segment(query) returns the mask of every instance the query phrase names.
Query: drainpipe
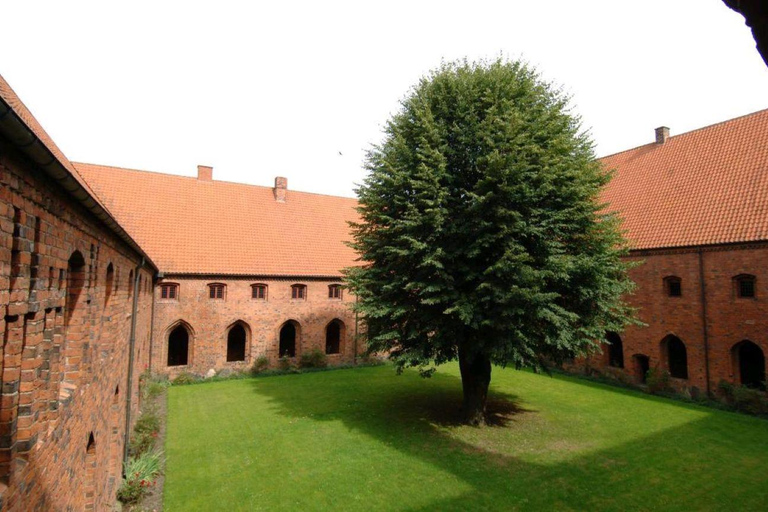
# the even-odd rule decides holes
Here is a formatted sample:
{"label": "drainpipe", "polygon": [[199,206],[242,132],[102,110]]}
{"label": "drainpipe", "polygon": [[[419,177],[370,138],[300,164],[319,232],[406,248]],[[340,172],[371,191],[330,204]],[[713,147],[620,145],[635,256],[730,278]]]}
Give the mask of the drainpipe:
{"label": "drainpipe", "polygon": [[[354,349],[353,364],[357,365],[358,345],[358,338],[359,318],[359,314],[356,308],[355,311],[355,328],[354,345]],[[359,296],[355,295],[355,302],[357,306],[358,301],[358,297]]]}
{"label": "drainpipe", "polygon": [[154,286],[155,286],[153,283],[152,292],[151,314],[150,325],[149,352],[149,362],[148,367],[151,373],[153,367],[153,346],[154,324],[154,311],[155,307]]}
{"label": "drainpipe", "polygon": [[133,295],[132,314],[130,330],[129,347],[129,355],[127,385],[127,394],[125,420],[125,429],[124,442],[123,461],[124,465],[128,459],[129,444],[130,438],[131,417],[132,395],[132,389],[134,366],[134,356],[136,336],[136,327],[139,296],[139,291],[140,271],[143,267],[146,260],[142,257],[141,261],[135,270],[133,289]]}
{"label": "drainpipe", "polygon": [[706,388],[707,397],[711,397],[710,375],[709,360],[708,334],[707,311],[706,289],[703,264],[703,252],[701,248],[698,250],[699,266],[699,272],[701,296],[702,316],[703,339],[704,345],[705,368]]}

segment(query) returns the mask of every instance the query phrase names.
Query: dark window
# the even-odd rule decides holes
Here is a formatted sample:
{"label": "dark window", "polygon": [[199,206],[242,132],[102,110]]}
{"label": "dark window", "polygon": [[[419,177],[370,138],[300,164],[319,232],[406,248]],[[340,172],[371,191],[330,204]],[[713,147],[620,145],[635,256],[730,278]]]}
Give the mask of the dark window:
{"label": "dark window", "polygon": [[336,354],[340,353],[340,346],[342,327],[342,323],[338,320],[332,320],[326,328],[326,354]]}
{"label": "dark window", "polygon": [[306,298],[306,286],[304,285],[296,284],[292,286],[292,292],[291,299],[303,300],[307,299]]}
{"label": "dark window", "polygon": [[266,300],[267,296],[267,285],[263,284],[256,284],[252,286],[252,299]]}
{"label": "dark window", "polygon": [[209,284],[209,298],[214,299],[224,299],[224,295],[225,285],[223,284]]}
{"label": "dark window", "polygon": [[170,299],[174,300],[178,298],[178,285],[174,283],[165,283],[161,285],[161,299]]}
{"label": "dark window", "polygon": [[69,259],[66,275],[67,279],[65,321],[65,325],[69,325],[72,318],[79,305],[79,301],[85,282],[85,261],[82,255],[79,251],[75,251]]}
{"label": "dark window", "polygon": [[608,350],[608,364],[613,367],[620,368],[624,368],[623,344],[619,335],[613,332],[606,333],[606,341],[609,345]]}
{"label": "dark window", "polygon": [[744,386],[757,389],[766,390],[765,356],[761,348],[754,343],[748,340],[744,340],[734,347],[734,354],[738,361],[740,383]]}
{"label": "dark window", "polygon": [[243,326],[238,323],[229,330],[227,342],[227,362],[241,361],[245,361],[246,343],[246,332]]}
{"label": "dark window", "polygon": [[279,342],[279,357],[295,357],[296,351],[296,327],[293,322],[288,322],[280,329]]}
{"label": "dark window", "polygon": [[648,356],[641,354],[637,354],[632,357],[634,364],[634,368],[636,379],[641,383],[646,383],[648,373],[650,369],[650,360]]}
{"label": "dark window", "polygon": [[682,295],[681,278],[673,276],[669,276],[664,279],[665,287],[666,292],[668,296],[673,297],[679,297]]}
{"label": "dark window", "polygon": [[665,339],[666,351],[668,361],[669,373],[673,378],[688,379],[687,360],[687,352],[684,342],[675,336],[669,336]]}
{"label": "dark window", "polygon": [[182,366],[188,364],[189,340],[189,335],[187,331],[183,326],[179,325],[169,334],[168,343],[168,351],[167,366]]}
{"label": "dark window", "polygon": [[755,277],[750,275],[740,275],[735,278],[736,284],[736,292],[738,297],[743,298],[754,298],[756,294],[755,283]]}
{"label": "dark window", "polygon": [[342,297],[342,289],[341,285],[335,284],[331,285],[329,285],[328,290],[329,288],[329,293],[328,295],[330,299],[341,299]]}

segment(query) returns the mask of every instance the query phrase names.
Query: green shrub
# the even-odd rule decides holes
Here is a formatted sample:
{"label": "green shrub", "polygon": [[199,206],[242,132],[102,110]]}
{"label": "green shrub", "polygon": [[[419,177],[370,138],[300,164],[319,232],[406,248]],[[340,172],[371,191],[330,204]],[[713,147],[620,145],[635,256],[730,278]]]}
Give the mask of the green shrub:
{"label": "green shrub", "polygon": [[169,384],[167,380],[150,379],[143,382],[142,395],[145,400],[150,400],[155,398],[161,395]]}
{"label": "green shrub", "polygon": [[327,366],[327,355],[319,349],[315,348],[303,354],[300,357],[299,366],[302,368],[322,368]]}
{"label": "green shrub", "polygon": [[762,391],[744,386],[732,384],[726,381],[721,381],[718,386],[721,393],[725,398],[728,404],[737,410],[755,415],[768,415],[768,396]]}
{"label": "green shrub", "polygon": [[124,467],[125,473],[125,477],[117,494],[117,498],[122,502],[126,504],[132,504],[137,503],[148,489],[156,484],[156,478],[160,474],[161,466],[161,456],[160,452],[153,451],[134,457],[129,458]]}
{"label": "green shrub", "polygon": [[260,355],[262,356],[257,357],[254,362],[251,369],[251,374],[257,374],[262,372],[269,367],[269,359],[264,355]]}
{"label": "green shrub", "polygon": [[668,371],[664,369],[653,368],[648,370],[646,377],[646,384],[650,393],[655,394],[668,392],[672,389],[671,384],[670,375]]}
{"label": "green shrub", "polygon": [[293,370],[295,366],[293,359],[287,356],[281,356],[278,361],[278,368],[282,371],[287,372]]}
{"label": "green shrub", "polygon": [[183,385],[190,384],[196,382],[200,380],[200,378],[190,373],[186,372],[181,372],[172,382],[173,385]]}

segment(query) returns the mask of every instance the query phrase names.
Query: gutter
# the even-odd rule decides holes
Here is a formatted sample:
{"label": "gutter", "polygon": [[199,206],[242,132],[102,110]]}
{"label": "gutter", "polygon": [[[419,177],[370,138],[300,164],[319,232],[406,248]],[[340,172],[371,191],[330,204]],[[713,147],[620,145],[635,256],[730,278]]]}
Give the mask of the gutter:
{"label": "gutter", "polygon": [[130,330],[128,364],[127,387],[127,393],[125,417],[125,428],[123,458],[123,466],[127,463],[128,459],[131,425],[132,387],[133,383],[134,363],[134,358],[136,335],[137,312],[138,308],[140,272],[146,262],[143,257],[141,261],[136,267],[134,276],[133,293],[132,314]]}
{"label": "gutter", "polygon": [[707,310],[706,289],[703,265],[703,249],[698,249],[699,269],[699,274],[701,295],[702,315],[702,322],[704,349],[705,368],[706,390],[707,397],[711,397],[711,392],[709,360],[709,346],[708,333]]}

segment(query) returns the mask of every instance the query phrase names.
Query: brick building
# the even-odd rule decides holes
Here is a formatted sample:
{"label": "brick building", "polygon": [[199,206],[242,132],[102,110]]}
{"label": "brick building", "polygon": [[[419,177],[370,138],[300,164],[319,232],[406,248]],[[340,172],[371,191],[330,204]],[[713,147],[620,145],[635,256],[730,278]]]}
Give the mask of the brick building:
{"label": "brick building", "polygon": [[341,269],[355,264],[355,253],[343,243],[348,239],[348,222],[356,219],[355,199],[289,191],[286,178],[276,178],[274,189],[214,180],[212,167],[199,166],[197,178],[84,164],[74,165],[125,227],[152,256],[160,270],[155,288],[152,369],[174,375],[184,370],[203,375],[210,371],[248,369],[259,356],[266,356],[273,366],[281,355],[296,357],[315,348],[327,354],[330,363],[349,362],[354,358],[357,323],[348,305],[355,297],[342,287]]}
{"label": "brick building", "polygon": [[156,267],[133,239],[124,231],[6,83],[0,78],[0,285],[0,331],[3,335],[0,414],[0,509],[14,511],[47,510],[107,510],[112,505],[122,475],[121,464],[129,412],[138,412],[138,374],[149,364],[152,287]]}
{"label": "brick building", "polygon": [[[273,365],[282,354],[293,358],[317,347],[333,362],[349,361],[364,348],[356,343],[358,323],[349,307],[354,298],[343,286],[342,268],[355,264],[355,254],[344,242],[349,238],[348,222],[355,220],[355,200],[287,190],[287,180],[278,177],[273,188],[215,181],[211,167],[200,166],[196,178],[69,162],[5,82],[0,78],[0,286],[3,337],[0,414],[0,510],[105,510],[112,504],[119,483],[126,431],[138,407],[138,374],[147,368],[166,373],[245,369],[264,354]],[[643,261],[631,274],[639,288],[630,299],[647,325],[608,334],[604,354],[589,363],[642,381],[649,368],[669,369],[678,387],[713,392],[720,379],[757,386],[765,380],[768,334],[768,110],[670,138],[668,128],[657,129],[656,142],[602,159],[617,174],[602,198],[621,215],[632,247],[630,258]]]}
{"label": "brick building", "polygon": [[630,258],[644,262],[630,272],[637,285],[636,293],[629,298],[647,327],[630,327],[625,332],[608,334],[611,345],[605,347],[603,360],[594,361],[610,371],[624,373],[643,383],[648,368],[668,369],[677,388],[695,392],[715,392],[721,380],[762,388],[766,373],[765,354],[768,349],[768,109],[670,138],[668,127],[657,128],[655,142],[601,159],[606,167],[617,170],[602,199],[624,219],[623,227],[632,247]]}

